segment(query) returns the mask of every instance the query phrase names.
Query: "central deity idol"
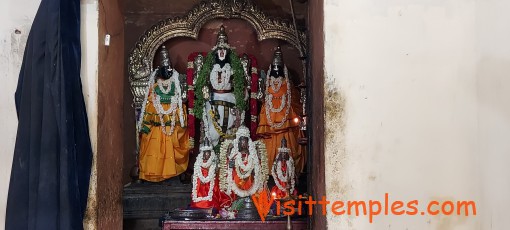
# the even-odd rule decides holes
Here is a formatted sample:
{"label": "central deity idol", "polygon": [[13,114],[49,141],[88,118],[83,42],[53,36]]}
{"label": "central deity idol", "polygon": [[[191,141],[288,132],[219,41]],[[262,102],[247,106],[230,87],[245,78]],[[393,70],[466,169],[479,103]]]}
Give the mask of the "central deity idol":
{"label": "central deity idol", "polygon": [[203,66],[199,73],[196,85],[196,97],[194,111],[195,116],[202,119],[202,130],[205,138],[209,139],[213,146],[217,146],[222,140],[234,137],[236,129],[244,120],[247,96],[246,82],[241,61],[233,49],[228,45],[228,38],[224,27],[221,26],[217,39],[217,44],[207,56]]}

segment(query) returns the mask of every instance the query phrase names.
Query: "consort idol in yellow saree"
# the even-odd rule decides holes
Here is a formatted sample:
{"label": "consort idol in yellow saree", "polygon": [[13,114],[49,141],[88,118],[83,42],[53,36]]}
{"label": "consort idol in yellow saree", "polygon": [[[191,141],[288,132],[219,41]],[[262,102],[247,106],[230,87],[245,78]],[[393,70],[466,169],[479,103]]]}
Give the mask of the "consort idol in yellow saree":
{"label": "consort idol in yellow saree", "polygon": [[159,51],[161,66],[150,75],[148,88],[142,108],[141,115],[138,124],[138,128],[140,141],[139,148],[139,165],[140,171],[139,175],[140,179],[147,181],[156,182],[162,181],[178,175],[186,171],[189,159],[189,135],[186,126],[187,123],[186,106],[183,102],[181,84],[179,80],[179,74],[176,70],[172,68],[168,52],[164,46]]}

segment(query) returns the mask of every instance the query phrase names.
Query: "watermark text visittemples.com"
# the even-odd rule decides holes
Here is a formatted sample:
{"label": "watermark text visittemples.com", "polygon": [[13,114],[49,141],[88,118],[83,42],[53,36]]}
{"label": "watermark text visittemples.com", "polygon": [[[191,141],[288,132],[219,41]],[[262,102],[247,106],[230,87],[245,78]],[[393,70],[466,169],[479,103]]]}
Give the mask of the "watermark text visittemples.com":
{"label": "watermark text visittemples.com", "polygon": [[[388,215],[394,215],[398,216],[403,215],[411,216],[420,215],[427,215],[434,216],[438,215],[451,216],[476,216],[476,203],[473,201],[454,201],[450,200],[444,201],[438,201],[434,200],[427,202],[425,206],[420,209],[420,202],[417,200],[406,201],[396,200],[390,200],[387,192],[383,201],[379,200],[335,201],[331,201],[324,197],[319,200],[315,200],[310,195],[307,199],[300,196],[298,200],[281,201],[269,196],[262,192],[260,196],[252,198],[260,216],[263,221],[267,215],[272,204],[276,203],[276,215],[305,215],[302,209],[307,209],[307,215],[312,215],[316,214],[325,215],[330,212],[334,215],[344,215],[367,216],[369,223],[373,223],[375,216]],[[314,213],[314,206],[321,205],[321,213]]]}

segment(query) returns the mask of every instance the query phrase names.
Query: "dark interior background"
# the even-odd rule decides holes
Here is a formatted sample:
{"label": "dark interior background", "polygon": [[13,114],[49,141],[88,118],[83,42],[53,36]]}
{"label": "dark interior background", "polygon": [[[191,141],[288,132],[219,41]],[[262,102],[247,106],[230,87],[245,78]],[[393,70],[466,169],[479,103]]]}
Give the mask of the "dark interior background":
{"label": "dark interior background", "polygon": [[[277,45],[282,46],[284,61],[289,69],[289,73],[295,85],[304,80],[302,64],[299,53],[296,49],[283,41],[272,39],[259,42],[256,37],[256,31],[247,21],[236,19],[219,19],[210,21],[202,27],[198,40],[187,38],[177,38],[170,40],[165,43],[170,53],[172,63],[178,72],[185,73],[187,58],[190,53],[198,51],[205,52],[209,51],[216,43],[216,36],[220,26],[224,24],[228,36],[230,45],[235,47],[238,54],[249,53],[257,57],[259,70],[267,71],[272,59],[274,50]],[[124,24],[124,55],[125,71],[127,67],[127,60],[135,44],[141,35],[154,24],[161,20],[184,15],[201,1],[197,0],[181,0],[177,1],[159,0],[125,0],[124,5]],[[132,167],[136,164],[135,155],[136,144],[135,119],[134,109],[131,104],[133,99],[128,81],[127,70],[124,77],[123,118],[122,128],[124,132],[123,180],[123,185],[130,182],[129,174]],[[290,2],[286,0],[253,0],[268,16],[285,19],[291,22],[292,18]],[[294,8],[299,30],[307,29],[308,4],[294,1]]]}

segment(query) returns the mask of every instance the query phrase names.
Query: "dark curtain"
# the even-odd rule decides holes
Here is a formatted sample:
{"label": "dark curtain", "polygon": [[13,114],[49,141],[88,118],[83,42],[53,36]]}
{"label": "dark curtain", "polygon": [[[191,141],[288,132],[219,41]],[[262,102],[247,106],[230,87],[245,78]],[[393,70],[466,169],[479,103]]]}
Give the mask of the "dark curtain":
{"label": "dark curtain", "polygon": [[9,188],[5,226],[7,230],[40,229],[83,229],[82,225],[87,199],[92,157],[91,145],[89,136],[87,118],[80,77],[81,50],[80,45],[80,0],[42,0],[32,26],[28,39],[20,72],[15,98],[18,117],[18,127]]}

